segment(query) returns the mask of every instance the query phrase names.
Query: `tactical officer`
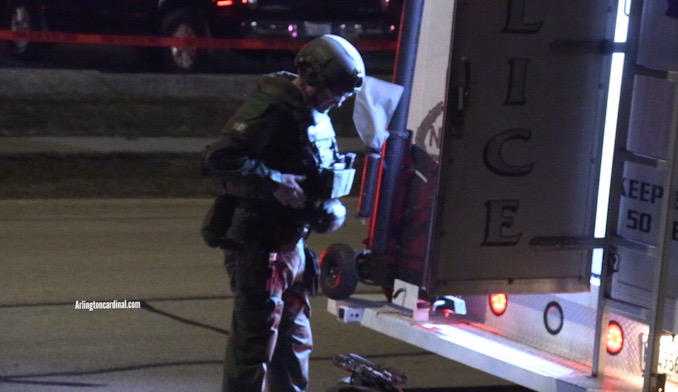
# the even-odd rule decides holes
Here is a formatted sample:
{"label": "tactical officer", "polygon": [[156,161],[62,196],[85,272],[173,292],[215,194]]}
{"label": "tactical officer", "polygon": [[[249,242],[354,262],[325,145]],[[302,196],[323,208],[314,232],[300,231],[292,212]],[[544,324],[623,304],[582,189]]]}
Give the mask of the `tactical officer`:
{"label": "tactical officer", "polygon": [[323,190],[322,172],[342,168],[345,163],[338,150],[334,131],[327,111],[342,102],[360,89],[365,73],[364,63],[359,53],[349,42],[338,36],[326,35],[308,42],[293,60],[299,75],[283,72],[263,76],[256,91],[250,95],[222,130],[222,135],[204,150],[203,173],[224,183],[227,192],[220,200],[211,220],[222,226],[226,233],[212,233],[212,241],[225,249],[225,263],[235,297],[231,328],[227,345],[223,390],[234,392],[263,391],[267,382],[269,391],[304,391],[308,384],[308,361],[312,346],[310,322],[310,305],[304,277],[307,255],[303,244],[310,228],[320,232],[332,230],[342,224],[346,209]]}

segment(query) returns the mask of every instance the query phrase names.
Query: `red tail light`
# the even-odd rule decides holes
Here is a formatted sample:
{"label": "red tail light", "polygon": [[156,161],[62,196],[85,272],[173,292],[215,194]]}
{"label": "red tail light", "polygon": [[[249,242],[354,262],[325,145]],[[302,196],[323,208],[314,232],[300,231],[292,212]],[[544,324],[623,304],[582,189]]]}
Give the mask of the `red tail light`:
{"label": "red tail light", "polygon": [[494,314],[498,316],[504,313],[507,307],[508,300],[506,294],[502,293],[498,293],[496,294],[491,294],[489,298],[490,309]]}
{"label": "red tail light", "polygon": [[618,323],[614,321],[610,321],[607,328],[607,352],[612,355],[616,355],[621,351],[623,347],[624,335],[622,327]]}

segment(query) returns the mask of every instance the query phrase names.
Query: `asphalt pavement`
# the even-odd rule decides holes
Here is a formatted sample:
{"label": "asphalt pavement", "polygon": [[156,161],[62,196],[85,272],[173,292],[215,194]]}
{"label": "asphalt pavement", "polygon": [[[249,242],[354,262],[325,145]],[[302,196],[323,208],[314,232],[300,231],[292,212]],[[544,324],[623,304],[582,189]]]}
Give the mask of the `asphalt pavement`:
{"label": "asphalt pavement", "polygon": [[[204,246],[197,230],[210,199],[68,199],[0,200],[0,392],[132,391],[155,392],[220,391],[223,357],[232,304],[220,251]],[[505,386],[507,382],[354,324],[343,324],[326,311],[327,297],[319,296],[312,299],[315,348],[312,355],[310,392],[322,392],[348,374],[332,365],[333,355],[355,353],[381,364],[391,365],[408,375],[408,390],[482,391]],[[210,139],[201,137],[4,137],[0,137],[0,154],[147,152],[198,153]],[[0,98],[11,100],[16,93],[35,98],[51,89],[79,94],[78,99],[102,97],[117,91],[162,97],[175,94],[169,86],[181,87],[175,92],[191,99],[191,85],[206,93],[213,75],[192,76],[190,84],[165,84],[166,75],[151,76],[157,88],[120,89],[119,76],[84,72],[60,73],[59,79],[67,84],[44,86],[38,80],[49,80],[51,71],[38,72],[41,79],[0,83]],[[317,253],[333,242],[342,242],[359,251],[366,233],[365,223],[351,216],[344,227],[334,233],[310,237],[309,244]],[[356,137],[338,141],[346,151],[361,151],[361,141]],[[356,293],[381,295],[376,287],[360,285]],[[12,80],[15,70],[1,69],[0,79]],[[116,308],[89,310],[86,305],[94,302]],[[350,211],[356,211],[357,199],[345,199]],[[247,88],[243,85],[228,92],[232,94]],[[90,85],[90,81],[103,79],[106,83]],[[251,83],[248,78],[233,83]]]}
{"label": "asphalt pavement", "polygon": [[[202,216],[210,201],[203,199],[133,199],[121,200],[81,199],[77,200],[0,200],[0,390],[7,392],[130,391],[218,391],[221,383],[222,362],[232,303],[219,251],[203,245],[197,231]],[[315,349],[311,357],[311,383],[308,391],[323,391],[347,374],[332,365],[331,358],[337,354],[356,353],[376,362],[397,368],[409,377],[406,387],[415,390],[480,391],[507,384],[501,380],[357,325],[341,323],[326,311],[327,298],[319,296],[312,300]],[[365,233],[365,225],[352,217],[343,228],[334,233],[312,236],[308,243],[317,252],[333,242],[343,242],[358,250]],[[140,304],[140,308],[87,310],[87,303],[95,302]],[[374,287],[361,285],[357,293],[379,293]],[[357,199],[346,199],[349,210],[355,210]]]}

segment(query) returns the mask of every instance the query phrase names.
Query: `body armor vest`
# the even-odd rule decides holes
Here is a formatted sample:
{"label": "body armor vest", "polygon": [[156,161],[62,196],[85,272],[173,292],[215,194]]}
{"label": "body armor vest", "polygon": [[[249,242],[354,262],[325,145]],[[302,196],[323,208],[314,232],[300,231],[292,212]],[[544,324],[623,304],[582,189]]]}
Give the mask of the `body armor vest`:
{"label": "body armor vest", "polygon": [[325,113],[313,111],[313,125],[308,126],[306,133],[308,140],[308,144],[305,150],[309,160],[313,159],[315,171],[307,174],[309,181],[307,189],[312,199],[323,200],[336,198],[347,195],[350,191],[356,170],[352,168],[354,154],[348,155],[340,154],[336,140],[336,135],[329,116]]}

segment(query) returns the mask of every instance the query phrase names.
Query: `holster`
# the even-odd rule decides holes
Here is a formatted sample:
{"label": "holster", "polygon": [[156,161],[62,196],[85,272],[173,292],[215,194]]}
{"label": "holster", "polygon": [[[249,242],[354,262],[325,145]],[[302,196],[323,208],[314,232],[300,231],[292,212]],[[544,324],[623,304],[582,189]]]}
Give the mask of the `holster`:
{"label": "holster", "polygon": [[217,247],[221,245],[225,238],[226,233],[231,226],[234,213],[238,203],[238,199],[234,196],[225,194],[216,198],[204,216],[200,232],[207,245],[211,247]]}
{"label": "holster", "polygon": [[350,193],[355,175],[355,169],[352,168],[348,169],[322,169],[317,173],[307,176],[307,179],[302,186],[307,194],[313,199],[318,200],[336,199],[347,195]]}
{"label": "holster", "polygon": [[314,296],[318,294],[319,290],[319,281],[318,281],[320,273],[319,260],[317,256],[313,251],[308,248],[304,248],[305,256],[305,267],[303,275],[303,280],[307,291],[310,296]]}

